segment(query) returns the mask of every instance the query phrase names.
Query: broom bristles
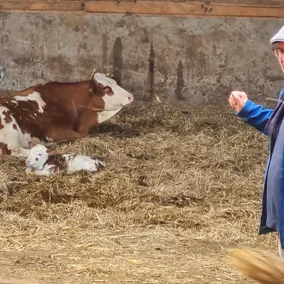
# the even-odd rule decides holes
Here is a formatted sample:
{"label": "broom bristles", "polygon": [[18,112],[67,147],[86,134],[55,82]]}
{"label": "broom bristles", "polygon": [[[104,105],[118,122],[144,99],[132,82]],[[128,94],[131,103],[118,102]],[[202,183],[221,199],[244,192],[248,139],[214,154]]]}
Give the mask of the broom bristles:
{"label": "broom bristles", "polygon": [[267,252],[263,252],[258,250],[248,249],[230,249],[231,257],[229,261],[230,263],[250,278],[255,280],[260,283],[267,284],[284,284],[284,261],[279,257],[271,253]]}

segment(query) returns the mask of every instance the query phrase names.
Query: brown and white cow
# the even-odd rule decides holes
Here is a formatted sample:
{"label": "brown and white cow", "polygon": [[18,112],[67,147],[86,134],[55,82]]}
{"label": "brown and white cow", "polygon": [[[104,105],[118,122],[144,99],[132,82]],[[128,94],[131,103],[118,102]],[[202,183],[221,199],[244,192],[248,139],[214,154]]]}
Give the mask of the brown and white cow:
{"label": "brown and white cow", "polygon": [[134,99],[133,95],[122,88],[112,79],[101,73],[94,73],[91,79],[86,81],[67,83],[50,82],[45,84],[39,84],[17,93],[11,96],[0,97],[0,155],[15,155],[28,156],[30,151],[28,146],[29,142],[36,143],[42,143],[50,141],[65,141],[70,142],[87,136],[90,128],[110,118],[120,111],[124,106],[130,104]]}

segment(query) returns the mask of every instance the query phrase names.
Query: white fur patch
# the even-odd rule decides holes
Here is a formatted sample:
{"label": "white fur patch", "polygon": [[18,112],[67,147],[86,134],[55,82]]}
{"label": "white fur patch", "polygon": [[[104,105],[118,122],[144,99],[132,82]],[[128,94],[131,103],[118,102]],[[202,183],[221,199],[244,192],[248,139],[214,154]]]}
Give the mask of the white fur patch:
{"label": "white fur patch", "polygon": [[112,79],[108,77],[104,74],[100,73],[95,73],[94,75],[94,79],[99,83],[100,83],[105,86],[108,86],[112,88],[116,86],[118,86],[115,80]]}
{"label": "white fur patch", "polygon": [[104,163],[96,159],[91,159],[93,158],[83,155],[78,155],[66,154],[62,156],[68,161],[68,172],[70,173],[82,170],[85,170],[91,172],[95,172],[99,170],[100,165],[105,166]]}
{"label": "white fur patch", "polygon": [[[15,119],[10,113],[10,116],[11,122],[6,123],[5,119],[6,117],[4,113],[9,111],[9,109],[5,107],[1,106],[0,107],[0,116],[3,127],[0,131],[0,141],[5,144],[6,144],[8,149],[12,151],[11,155],[17,155],[15,156],[21,155],[25,156],[28,155],[29,151],[27,149],[23,149],[28,147],[28,142],[30,141],[31,137],[28,133],[24,134],[19,127],[18,124]],[[14,126],[15,124],[16,128],[15,130]]]}
{"label": "white fur patch", "polygon": [[27,167],[25,170],[26,173],[28,174],[33,172],[38,175],[47,176],[49,176],[53,171],[54,165],[46,165],[41,169],[34,169],[30,167]]}
{"label": "white fur patch", "polygon": [[104,74],[100,73],[95,73],[94,76],[94,80],[106,87],[110,87],[112,90],[114,94],[110,96],[110,95],[105,94],[103,97],[104,103],[105,101],[105,106],[104,110],[107,111],[114,111],[113,115],[109,116],[109,118],[115,114],[124,106],[131,103],[134,99],[134,96],[130,93],[128,92],[124,89],[117,85],[116,81],[108,77]]}
{"label": "white fur patch", "polygon": [[111,118],[112,117],[122,109],[120,108],[114,111],[106,111],[98,112],[98,123],[101,123]]}
{"label": "white fur patch", "polygon": [[36,145],[30,149],[30,153],[27,159],[26,158],[26,163],[30,168],[35,170],[38,171],[45,171],[49,170],[49,168],[47,169],[44,167],[49,165],[45,165],[46,161],[47,161],[49,156],[48,157],[47,149],[44,145],[40,144],[38,144]]}
{"label": "white fur patch", "polygon": [[36,92],[34,92],[26,96],[16,96],[13,98],[17,101],[33,101],[37,102],[39,110],[38,108],[38,110],[41,114],[42,112],[43,114],[44,108],[46,104],[41,97],[40,93]]}

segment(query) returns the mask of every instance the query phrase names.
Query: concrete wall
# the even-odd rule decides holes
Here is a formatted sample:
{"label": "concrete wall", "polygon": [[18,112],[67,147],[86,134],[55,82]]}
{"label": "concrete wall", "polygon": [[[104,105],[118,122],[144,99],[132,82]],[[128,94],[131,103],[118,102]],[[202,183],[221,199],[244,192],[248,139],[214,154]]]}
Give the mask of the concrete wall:
{"label": "concrete wall", "polygon": [[283,80],[282,72],[269,46],[269,39],[284,23],[283,21],[260,18],[213,18],[119,15],[39,13],[0,13],[1,28],[0,39],[0,62],[6,69],[6,76],[0,86],[3,89],[19,90],[40,82],[53,80],[62,81],[84,80],[94,68],[101,68],[106,72],[118,67],[115,77],[122,86],[133,92],[136,97],[142,99],[149,99],[156,94],[163,100],[172,102],[182,100],[191,103],[219,103],[226,104],[228,93],[233,89],[240,88],[248,92],[250,96],[260,102],[266,102],[266,97],[276,97]]}

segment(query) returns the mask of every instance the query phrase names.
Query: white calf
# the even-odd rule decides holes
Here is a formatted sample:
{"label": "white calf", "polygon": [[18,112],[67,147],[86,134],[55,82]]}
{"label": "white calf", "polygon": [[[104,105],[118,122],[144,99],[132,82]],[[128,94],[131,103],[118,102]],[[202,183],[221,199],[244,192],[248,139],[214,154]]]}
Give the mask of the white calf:
{"label": "white calf", "polygon": [[26,173],[34,172],[39,175],[49,175],[53,173],[61,171],[65,171],[68,173],[72,173],[78,171],[85,170],[91,172],[97,172],[100,168],[105,166],[103,162],[85,155],[69,154],[56,154],[56,149],[49,149],[45,146],[41,144],[36,145],[29,143],[30,150],[30,154],[26,160]]}

